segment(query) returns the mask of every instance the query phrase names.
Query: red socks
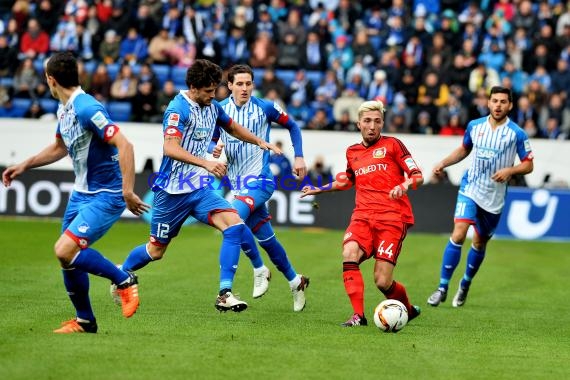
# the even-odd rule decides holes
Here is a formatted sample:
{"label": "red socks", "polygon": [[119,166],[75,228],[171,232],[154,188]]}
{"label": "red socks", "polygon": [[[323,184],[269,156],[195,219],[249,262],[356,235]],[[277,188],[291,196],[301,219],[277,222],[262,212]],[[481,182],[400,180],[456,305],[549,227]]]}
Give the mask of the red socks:
{"label": "red socks", "polygon": [[400,283],[394,280],[392,284],[387,291],[383,292],[387,299],[395,299],[403,303],[409,313],[413,312],[412,311],[412,306],[409,301],[405,287]]}
{"label": "red socks", "polygon": [[343,277],[345,289],[353,308],[354,312],[364,317],[364,284],[361,272],[359,268],[359,264],[355,262],[343,262]]}

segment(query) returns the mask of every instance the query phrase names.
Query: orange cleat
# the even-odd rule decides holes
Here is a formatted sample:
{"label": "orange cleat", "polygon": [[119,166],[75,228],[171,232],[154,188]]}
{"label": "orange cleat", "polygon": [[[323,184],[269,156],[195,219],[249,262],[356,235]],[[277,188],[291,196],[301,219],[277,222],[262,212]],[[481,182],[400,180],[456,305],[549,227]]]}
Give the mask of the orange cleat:
{"label": "orange cleat", "polygon": [[122,311],[124,318],[129,318],[134,315],[137,310],[139,306],[138,281],[137,276],[133,273],[128,272],[130,277],[128,281],[121,285],[117,285],[117,292],[121,300]]}
{"label": "orange cleat", "polygon": [[76,318],[63,322],[60,328],[53,331],[55,333],[63,334],[78,333],[97,333],[97,326],[96,322],[78,322]]}

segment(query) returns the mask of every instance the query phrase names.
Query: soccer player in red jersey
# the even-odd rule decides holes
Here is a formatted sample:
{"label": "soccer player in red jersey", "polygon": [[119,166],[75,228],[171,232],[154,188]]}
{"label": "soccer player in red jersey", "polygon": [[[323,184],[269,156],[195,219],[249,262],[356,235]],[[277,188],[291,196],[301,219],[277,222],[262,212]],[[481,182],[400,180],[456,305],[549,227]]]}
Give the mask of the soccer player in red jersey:
{"label": "soccer player in red jersey", "polygon": [[358,264],[373,257],[376,261],[374,268],[374,277],[376,285],[386,298],[399,300],[406,306],[410,320],[421,314],[419,307],[411,304],[404,286],[393,279],[393,272],[409,227],[413,226],[414,218],[407,194],[409,190],[415,189],[423,183],[423,175],[408,150],[399,139],[381,135],[384,124],[384,104],[379,101],[366,101],[359,106],[358,113],[359,118],[357,125],[363,139],[361,143],[350,146],[346,151],[347,169],[345,173],[338,174],[333,184],[321,187],[304,186],[302,197],[326,192],[346,190],[354,186],[356,191],[356,204],[343,240],[343,276],[345,288],[354,312],[351,318],[341,325],[347,327],[368,325],[364,313],[364,281]]}

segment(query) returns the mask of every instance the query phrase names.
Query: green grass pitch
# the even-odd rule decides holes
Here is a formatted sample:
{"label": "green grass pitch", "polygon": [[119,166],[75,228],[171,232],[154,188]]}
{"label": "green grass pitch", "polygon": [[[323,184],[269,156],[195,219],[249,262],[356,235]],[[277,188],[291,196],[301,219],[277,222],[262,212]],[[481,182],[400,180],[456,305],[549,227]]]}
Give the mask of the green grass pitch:
{"label": "green grass pitch", "polygon": [[[373,326],[349,329],[338,327],[352,312],[342,284],[340,247],[343,231],[277,229],[278,234],[297,270],[311,278],[307,307],[303,313],[293,313],[291,293],[283,276],[266,260],[274,275],[269,292],[259,300],[251,299],[252,271],[249,263],[242,254],[234,289],[250,306],[244,313],[219,313],[213,308],[218,284],[218,253],[221,237],[216,230],[202,226],[187,226],[172,244],[164,259],[139,271],[141,306],[131,319],[125,319],[109,297],[107,279],[91,277],[91,297],[99,326],[99,334],[56,335],[51,331],[74,314],[64,289],[58,264],[52,250],[61,225],[54,221],[27,221],[2,218],[0,222],[2,257],[0,268],[0,379],[302,379],[566,379],[570,373],[569,285],[570,243],[491,241],[486,260],[476,278],[466,305],[460,309],[451,308],[450,300],[436,308],[429,307],[425,301],[437,284],[441,254],[448,237],[443,235],[408,234],[395,277],[405,284],[412,302],[422,306],[423,314],[397,334],[382,333]],[[131,248],[147,240],[148,227],[142,224],[118,223],[95,247],[115,262],[121,262]],[[366,285],[366,308],[371,323],[373,307],[384,297],[373,287],[372,261],[361,265]],[[465,265],[466,245],[461,263],[449,289],[454,292]]]}

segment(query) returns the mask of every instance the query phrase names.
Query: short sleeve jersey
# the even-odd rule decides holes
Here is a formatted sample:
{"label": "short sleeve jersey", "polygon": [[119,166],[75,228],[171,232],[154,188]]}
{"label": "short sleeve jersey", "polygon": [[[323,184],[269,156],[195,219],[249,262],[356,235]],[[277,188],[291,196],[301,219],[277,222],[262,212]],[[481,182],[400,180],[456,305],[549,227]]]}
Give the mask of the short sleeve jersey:
{"label": "short sleeve jersey", "polygon": [[[181,91],[169,104],[164,114],[163,123],[163,132],[165,136],[177,136],[181,138],[181,146],[196,157],[205,158],[216,126],[225,127],[231,125],[232,119],[228,116],[217,102],[213,101],[211,105],[202,107],[188,97],[185,91]],[[154,188],[159,188],[171,194],[189,193],[208,185],[213,178],[204,168],[175,160],[167,156],[163,156],[159,175],[154,180]]]}
{"label": "short sleeve jersey", "polygon": [[[269,141],[270,127],[272,122],[284,125],[289,119],[288,115],[274,102],[261,99],[252,96],[249,101],[240,107],[235,104],[232,95],[220,103],[222,107],[228,114],[235,121],[246,128],[252,133],[265,141]],[[230,135],[226,132],[222,130],[220,136],[225,145],[225,150],[228,161],[228,176],[233,183],[239,175],[243,178],[249,176],[258,176],[272,178],[272,174],[269,165],[270,151],[262,149],[258,146],[244,142]]]}
{"label": "short sleeve jersey", "polygon": [[58,122],[56,136],[62,139],[72,160],[75,177],[74,190],[83,193],[95,193],[104,191],[111,192],[122,192],[122,178],[120,170],[118,152],[117,148],[108,142],[119,130],[109,116],[105,108],[94,98],[79,88],[74,91],[66,104],[60,104],[57,113]]}
{"label": "short sleeve jersey", "polygon": [[414,218],[410,202],[406,194],[398,200],[390,199],[389,192],[396,186],[400,184],[406,179],[405,175],[410,176],[421,173],[416,163],[407,149],[399,139],[392,137],[382,136],[376,143],[368,147],[364,146],[362,143],[353,145],[348,148],[346,153],[347,161],[347,176],[355,184],[356,194],[355,206],[352,217],[353,220],[360,219],[379,221],[393,221],[414,224]]}
{"label": "short sleeve jersey", "polygon": [[517,155],[521,161],[534,159],[528,135],[515,123],[507,118],[506,122],[493,130],[488,117],[472,120],[468,125],[463,140],[463,146],[473,151],[473,159],[470,167],[463,177],[460,188],[460,192],[472,199],[482,208],[491,213],[500,213],[504,206],[507,184],[494,181],[490,177],[498,170],[513,166]]}

